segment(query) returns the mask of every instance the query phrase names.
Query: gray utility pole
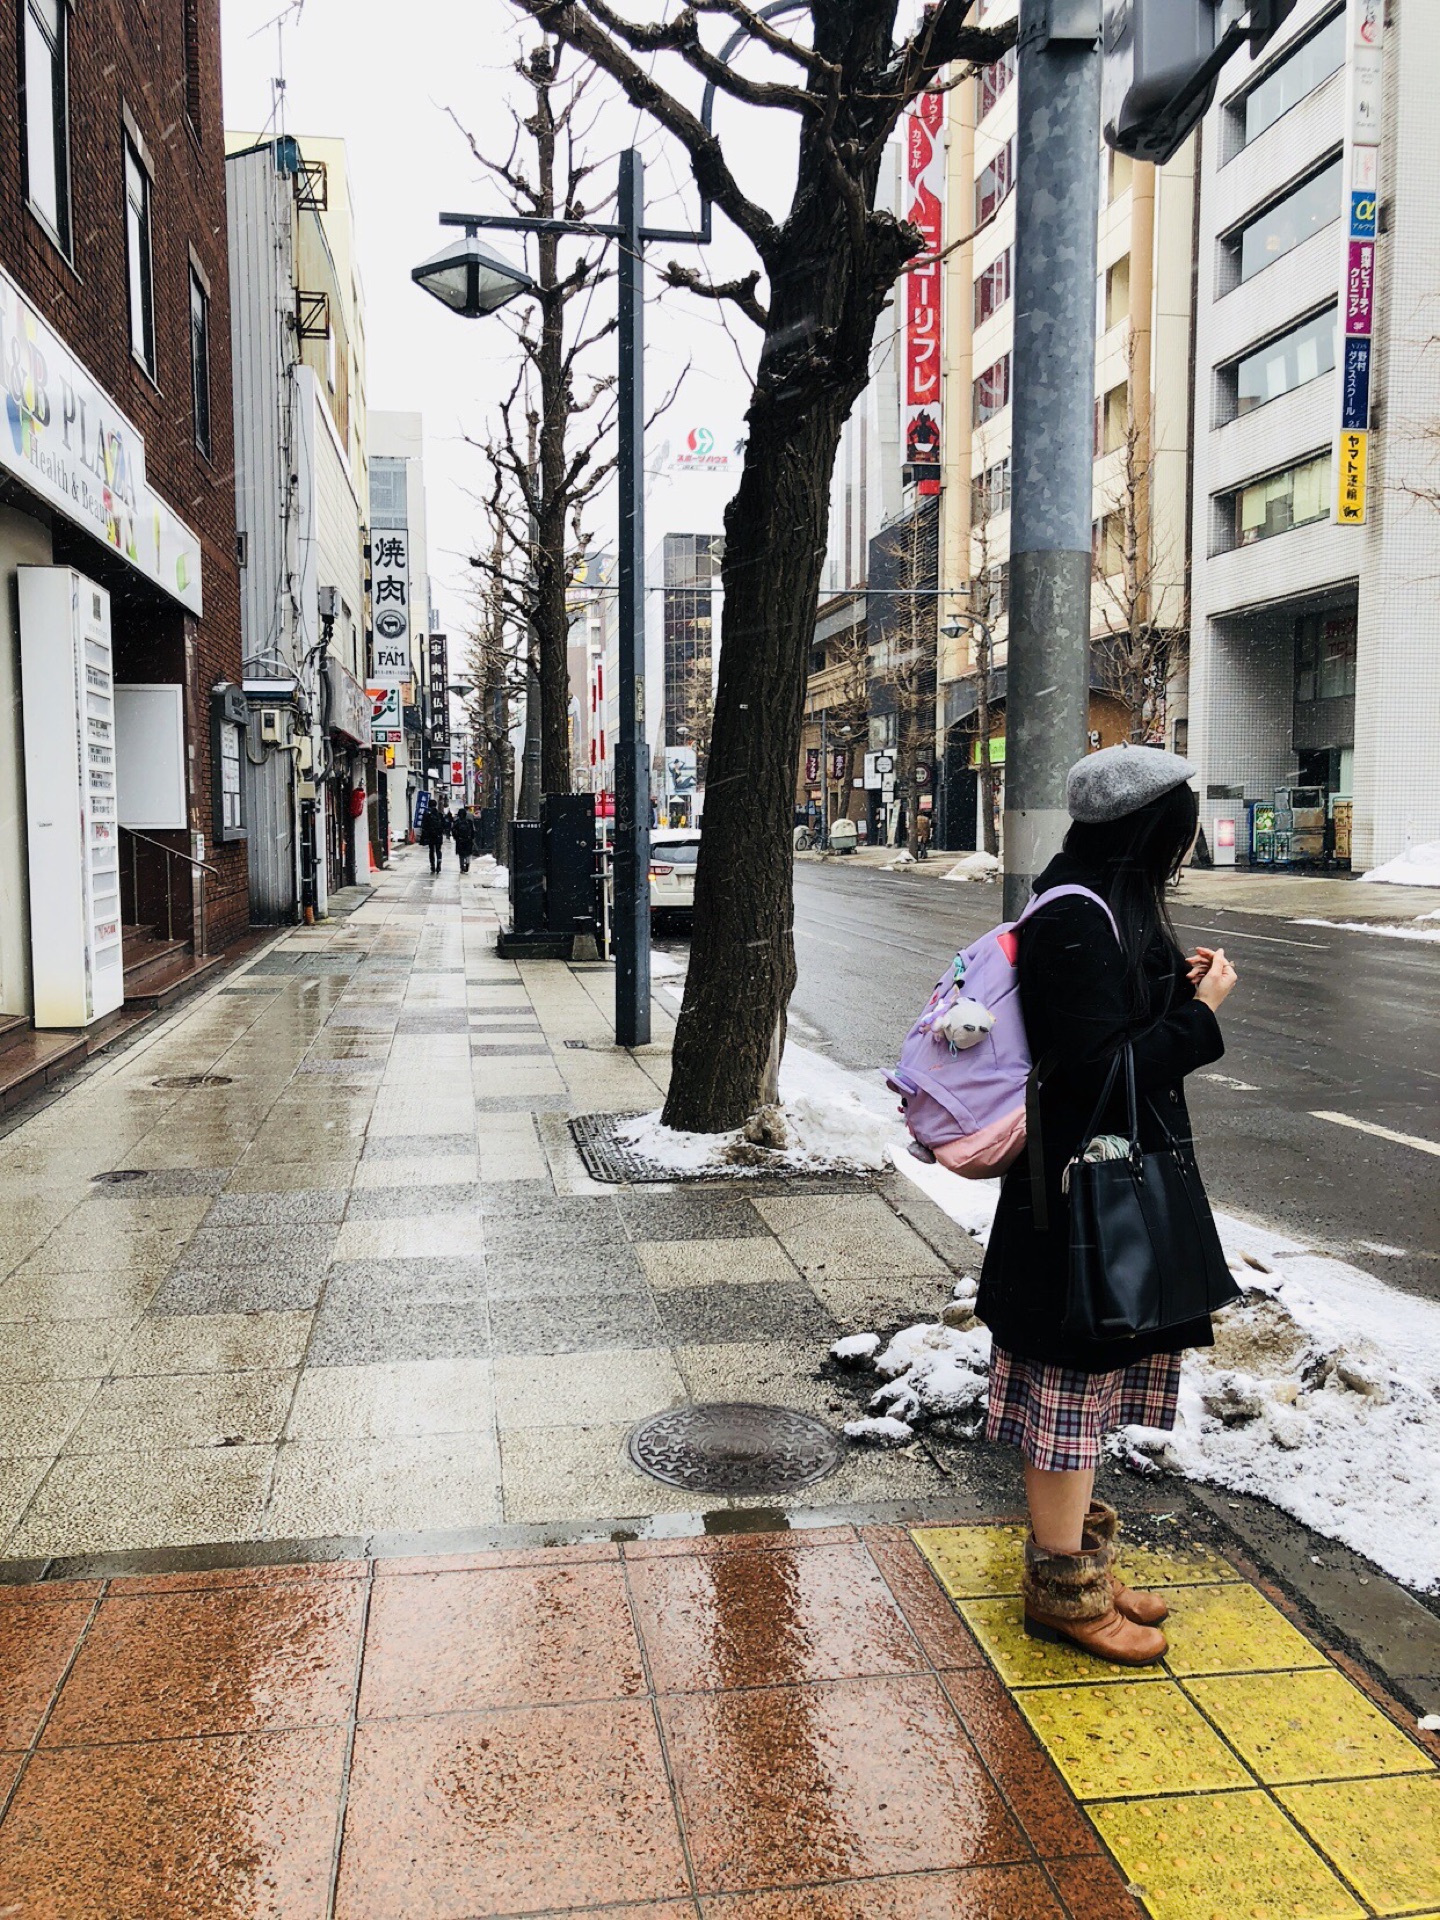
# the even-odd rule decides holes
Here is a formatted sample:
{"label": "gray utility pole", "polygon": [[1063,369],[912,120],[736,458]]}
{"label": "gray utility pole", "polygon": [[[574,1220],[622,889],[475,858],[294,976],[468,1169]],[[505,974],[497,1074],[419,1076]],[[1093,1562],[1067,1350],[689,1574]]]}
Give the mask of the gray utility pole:
{"label": "gray utility pole", "polygon": [[1058,848],[1069,820],[1064,810],[1064,775],[1083,750],[1087,714],[1092,563],[1093,426],[1100,118],[1100,0],[1021,0],[1019,20],[1015,317],[1012,368],[1012,501],[1004,836],[1004,914],[1014,919],[1030,896],[1032,881]]}
{"label": "gray utility pole", "polygon": [[618,199],[618,274],[619,396],[617,464],[618,502],[619,727],[615,747],[615,784],[613,941],[616,960],[616,1039],[622,1048],[648,1044],[651,1036],[649,853],[650,817],[650,765],[645,722],[643,287],[644,160],[636,149],[621,154]]}

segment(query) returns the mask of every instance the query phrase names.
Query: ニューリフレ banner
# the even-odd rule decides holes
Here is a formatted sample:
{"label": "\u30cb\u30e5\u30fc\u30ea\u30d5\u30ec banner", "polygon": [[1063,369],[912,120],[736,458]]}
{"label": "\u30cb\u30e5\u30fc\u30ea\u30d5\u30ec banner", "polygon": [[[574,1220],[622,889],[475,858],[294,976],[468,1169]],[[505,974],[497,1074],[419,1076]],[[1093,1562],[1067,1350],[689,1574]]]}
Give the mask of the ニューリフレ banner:
{"label": "\u30cb\u30e5\u30fc\u30ea\u30d5\u30ec banner", "polygon": [[938,257],[943,243],[944,127],[945,95],[928,92],[917,99],[906,119],[907,194],[904,217],[925,236],[925,253],[907,270],[905,281],[902,427],[905,465],[920,494],[937,494],[941,483],[942,357],[941,308],[942,267]]}

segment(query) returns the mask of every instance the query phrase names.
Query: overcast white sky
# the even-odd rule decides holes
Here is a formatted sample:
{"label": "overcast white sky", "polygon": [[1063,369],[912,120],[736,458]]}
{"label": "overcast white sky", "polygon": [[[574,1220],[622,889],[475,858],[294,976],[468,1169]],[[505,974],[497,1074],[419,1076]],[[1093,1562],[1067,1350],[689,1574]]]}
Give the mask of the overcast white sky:
{"label": "overcast white sky", "polygon": [[[496,186],[484,178],[445,109],[451,108],[487,149],[508,138],[507,99],[523,99],[512,61],[538,34],[503,0],[305,0],[283,27],[286,132],[342,137],[347,142],[366,307],[369,406],[418,411],[426,417],[430,570],[443,619],[455,627],[481,520],[473,495],[485,487],[484,457],[464,443],[466,433],[483,440],[493,406],[513,380],[514,348],[501,321],[463,322],[413,286],[409,270],[443,242],[434,217],[441,208],[504,212]],[[677,445],[693,426],[708,425],[720,443],[733,445],[749,394],[736,341],[753,360],[755,331],[743,320],[683,293],[669,292],[647,305],[647,375],[653,404],[691,361],[678,405],[651,431],[648,543],[667,530],[716,532],[731,483],[660,471],[663,443]],[[222,0],[225,112],[231,128],[274,128],[272,81],[280,68],[275,19],[283,0]],[[681,154],[627,106],[599,102],[602,112],[590,148],[613,179],[613,153],[636,138],[646,154],[651,223],[684,228],[693,221],[697,200]],[[716,123],[744,162],[747,187],[771,203],[786,190],[794,121],[722,102]],[[742,241],[717,217],[720,234],[707,266],[718,279],[753,264]],[[594,515],[597,548],[613,540],[613,506],[607,499]],[[597,349],[597,371],[613,368],[613,340]],[[678,250],[656,248],[657,268]]]}

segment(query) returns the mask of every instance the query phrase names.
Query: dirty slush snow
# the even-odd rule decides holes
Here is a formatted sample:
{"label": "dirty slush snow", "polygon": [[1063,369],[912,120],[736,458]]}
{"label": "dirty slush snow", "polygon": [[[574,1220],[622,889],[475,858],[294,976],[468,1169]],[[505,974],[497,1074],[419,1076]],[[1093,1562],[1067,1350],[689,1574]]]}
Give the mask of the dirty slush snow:
{"label": "dirty slush snow", "polygon": [[[1130,1427],[1112,1436],[1108,1446],[1125,1466],[1141,1474],[1168,1473],[1263,1498],[1317,1532],[1352,1548],[1418,1591],[1440,1591],[1440,1306],[1396,1291],[1360,1270],[1256,1225],[1221,1214],[1216,1218],[1228,1261],[1244,1290],[1242,1298],[1215,1318],[1216,1345],[1185,1356],[1178,1423],[1173,1433]],[[875,1334],[842,1340],[831,1352],[840,1364],[872,1370],[879,1380],[866,1417],[847,1424],[846,1433],[862,1445],[903,1446],[924,1426],[962,1440],[981,1432],[988,1389],[990,1335],[973,1316],[975,1280],[966,1278],[939,1322],[908,1326],[884,1345]],[[968,1182],[896,1148],[892,1162],[977,1241],[977,1264],[998,1196],[998,1182]]]}

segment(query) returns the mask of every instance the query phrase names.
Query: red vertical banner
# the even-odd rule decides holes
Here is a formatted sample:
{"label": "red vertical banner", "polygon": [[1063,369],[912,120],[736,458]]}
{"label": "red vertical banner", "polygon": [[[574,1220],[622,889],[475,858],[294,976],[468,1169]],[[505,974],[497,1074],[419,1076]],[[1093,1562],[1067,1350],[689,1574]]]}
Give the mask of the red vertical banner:
{"label": "red vertical banner", "polygon": [[907,195],[906,218],[925,238],[925,256],[906,273],[902,430],[908,475],[922,495],[941,491],[942,357],[941,308],[942,269],[938,258],[943,240],[944,149],[945,96],[939,92],[921,95],[906,118]]}

